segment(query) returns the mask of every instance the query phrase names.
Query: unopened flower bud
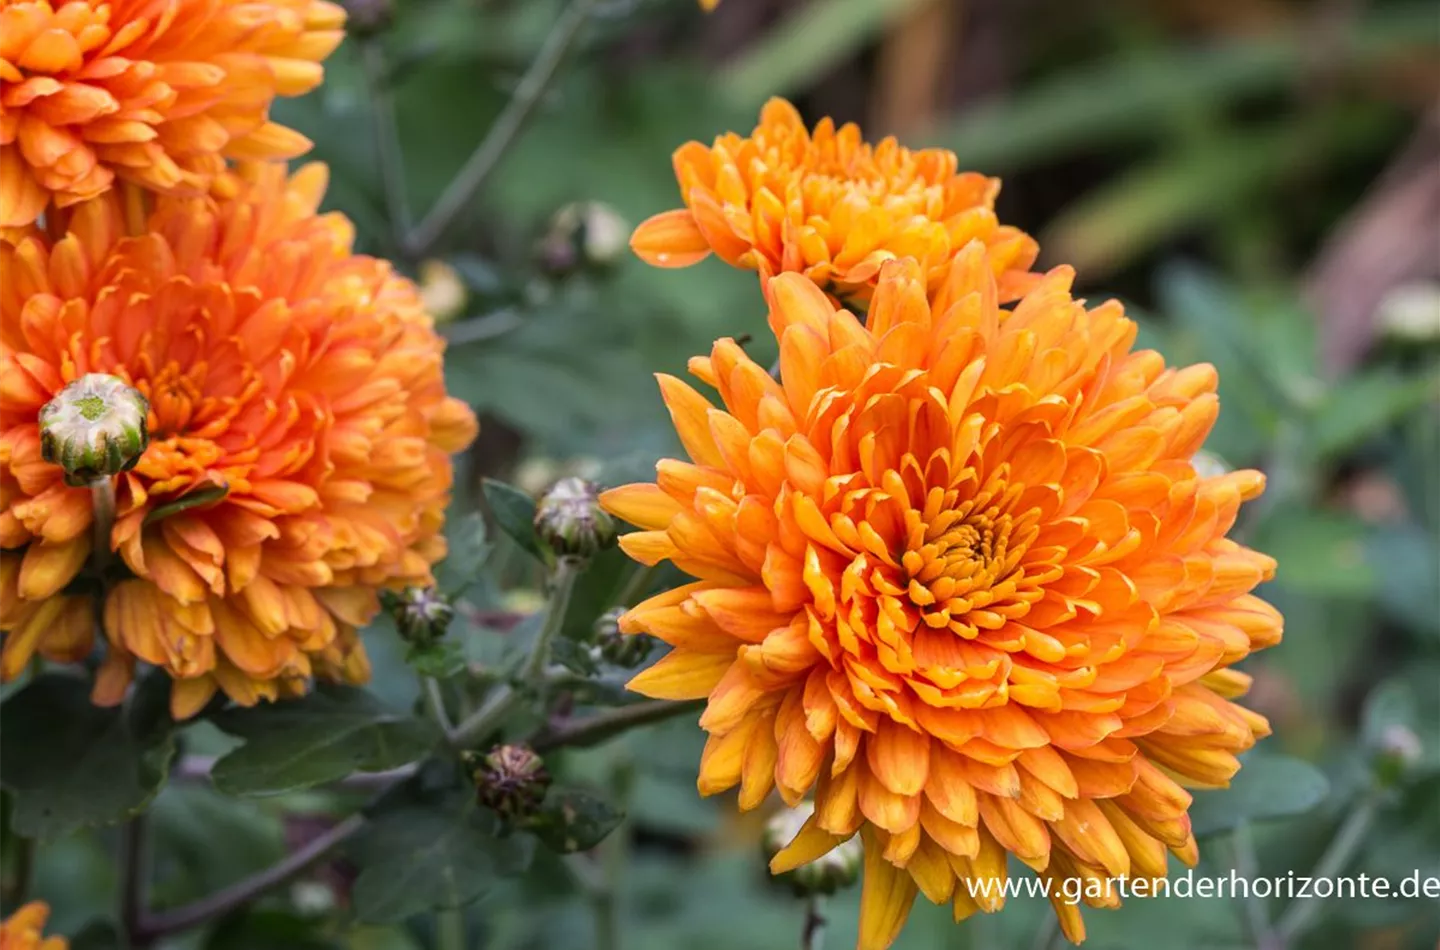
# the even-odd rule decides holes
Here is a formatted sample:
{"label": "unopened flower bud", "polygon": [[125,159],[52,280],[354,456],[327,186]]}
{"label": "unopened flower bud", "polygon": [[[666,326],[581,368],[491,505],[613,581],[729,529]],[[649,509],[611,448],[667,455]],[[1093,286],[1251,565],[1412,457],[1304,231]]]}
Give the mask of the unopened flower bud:
{"label": "unopened flower bud", "polygon": [[[780,876],[780,880],[787,881],[799,896],[830,894],[853,883],[858,879],[863,861],[863,846],[858,836],[846,840],[820,857]],[[763,836],[763,843],[767,859],[772,858],[790,844],[814,812],[813,803],[806,801],[795,807],[778,812],[766,824]]]}
{"label": "unopened flower bud", "polygon": [[619,618],[625,613],[625,608],[615,608],[600,615],[593,627],[593,633],[596,653],[605,662],[620,668],[632,668],[639,665],[649,654],[652,644],[651,639],[644,634],[627,634],[620,631]]}
{"label": "unopened flower bud", "polygon": [[613,519],[599,506],[597,486],[580,478],[569,477],[558,481],[538,502],[534,523],[538,536],[559,557],[587,558],[609,547],[616,541],[616,531]]}
{"label": "unopened flower bud", "polygon": [[1424,751],[1420,739],[1410,728],[1398,723],[1393,723],[1385,727],[1378,739],[1373,764],[1376,776],[1382,785],[1393,786],[1400,782],[1422,757]]}
{"label": "unopened flower bud", "polygon": [[348,25],[351,32],[358,36],[368,36],[382,31],[390,26],[393,11],[391,0],[344,0],[343,4],[348,14]]}
{"label": "unopened flower bud", "polygon": [[479,803],[491,809],[508,820],[515,821],[530,817],[536,813],[544,799],[551,782],[551,778],[540,756],[526,745],[499,745],[482,757],[471,757],[470,762]]}
{"label": "unopened flower bud", "polygon": [[1440,282],[1417,282],[1402,285],[1389,292],[1383,299],[1377,309],[1378,324],[1386,337],[1407,343],[1432,343],[1440,339]]}
{"label": "unopened flower bud", "polygon": [[64,468],[67,485],[79,486],[129,470],[138,462],[148,443],[147,418],[150,404],[141,393],[114,376],[92,373],[71,382],[41,409],[38,417],[43,460]]}
{"label": "unopened flower bud", "polygon": [[420,645],[432,643],[443,637],[455,613],[453,606],[448,598],[435,588],[408,587],[399,592],[383,591],[380,599],[394,622],[401,637],[410,643]]}
{"label": "unopened flower bud", "polygon": [[601,202],[588,201],[572,203],[561,208],[552,218],[547,234],[540,241],[537,251],[541,265],[552,274],[566,274],[581,264],[597,268],[609,267],[626,251],[630,229],[628,223],[610,206]]}
{"label": "unopened flower bud", "polygon": [[468,299],[468,294],[465,284],[454,267],[442,260],[432,259],[420,263],[418,285],[425,308],[437,324],[449,323],[465,309]]}

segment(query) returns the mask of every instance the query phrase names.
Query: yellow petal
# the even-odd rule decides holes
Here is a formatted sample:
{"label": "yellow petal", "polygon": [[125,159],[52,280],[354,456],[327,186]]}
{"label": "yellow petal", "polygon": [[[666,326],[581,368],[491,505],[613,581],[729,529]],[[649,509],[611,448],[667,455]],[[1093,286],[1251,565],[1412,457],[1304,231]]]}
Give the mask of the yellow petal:
{"label": "yellow petal", "polygon": [[771,859],[770,866],[771,873],[776,875],[786,873],[823,856],[848,839],[841,836],[832,834],[819,826],[817,816],[812,815],[805,823],[792,841],[788,844]]}
{"label": "yellow petal", "polygon": [[653,483],[638,483],[619,487],[603,492],[599,497],[600,504],[606,511],[637,527],[652,530],[666,528],[672,519],[684,509],[678,503]]}
{"label": "yellow petal", "polygon": [[653,216],[640,224],[630,239],[630,247],[642,260],[653,266],[669,268],[688,267],[705,259],[711,252],[709,244],[696,224],[692,213],[686,209],[673,209]]}
{"label": "yellow petal", "polygon": [[725,675],[734,660],[734,656],[717,654],[700,654],[679,650],[674,650],[631,679],[626,687],[632,691],[656,699],[688,700],[706,698]]}
{"label": "yellow petal", "polygon": [[857,950],[888,950],[900,933],[918,893],[918,886],[909,873],[894,866],[884,859],[879,843],[867,834],[866,841]]}

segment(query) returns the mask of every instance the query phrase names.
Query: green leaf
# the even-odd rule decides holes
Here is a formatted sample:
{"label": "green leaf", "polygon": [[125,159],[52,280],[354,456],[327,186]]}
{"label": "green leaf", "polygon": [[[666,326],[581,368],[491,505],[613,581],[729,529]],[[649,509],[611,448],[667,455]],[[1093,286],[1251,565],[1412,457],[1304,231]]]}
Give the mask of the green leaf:
{"label": "green leaf", "polygon": [[436,643],[412,646],[406,656],[406,661],[414,670],[422,675],[443,680],[456,675],[465,669],[466,659],[463,650],[458,643],[447,640]]}
{"label": "green leaf", "polygon": [[1254,529],[1253,546],[1279,561],[1276,583],[1290,590],[1330,598],[1368,598],[1376,592],[1377,582],[1374,562],[1366,560],[1369,526],[1355,518],[1323,511],[1287,506],[1273,511]]}
{"label": "green leaf", "polygon": [[495,518],[497,526],[524,550],[543,561],[547,559],[547,553],[536,534],[533,523],[536,509],[536,503],[530,496],[516,488],[503,482],[486,478],[482,484],[483,494]]}
{"label": "green leaf", "polygon": [[1404,415],[1440,396],[1440,381],[1434,376],[1401,376],[1390,371],[1380,370],[1356,375],[1339,382],[1326,392],[1311,421],[1310,434],[1315,452],[1322,456],[1339,455],[1354,448],[1361,442],[1382,433]]}
{"label": "green leaf", "polygon": [[477,512],[462,517],[449,519],[446,526],[448,553],[435,569],[437,585],[443,592],[453,596],[464,590],[477,579],[490,550],[484,518]]}
{"label": "green leaf", "polygon": [[196,489],[176,500],[156,507],[145,515],[143,523],[149,525],[187,510],[209,506],[222,500],[228,493],[228,484],[213,484],[207,487]]}
{"label": "green leaf", "polygon": [[243,745],[219,759],[211,773],[218,790],[238,795],[275,795],[333,782],[356,772],[378,772],[402,766],[426,757],[439,738],[433,724],[389,709],[368,693],[354,688],[320,686],[311,694],[299,700],[224,712],[213,718],[217,727],[246,740]]}
{"label": "green leaf", "polygon": [[1431,643],[1440,643],[1440,586],[1435,583],[1440,574],[1440,541],[1431,533],[1415,525],[1392,525],[1375,530],[1367,540],[1365,557],[1366,563],[1385,566],[1378,574],[1378,609],[1416,632],[1428,636]]}
{"label": "green leaf", "polygon": [[1329,783],[1323,773],[1304,761],[1284,756],[1252,755],[1246,757],[1243,765],[1227,789],[1199,792],[1189,811],[1194,835],[1201,837],[1233,829],[1242,823],[1299,815],[1307,812],[1326,798],[1329,792]]}
{"label": "green leaf", "polygon": [[520,875],[533,859],[534,839],[525,833],[501,836],[494,816],[478,807],[470,797],[457,794],[434,804],[408,803],[376,817],[350,851],[361,872],[354,886],[353,902],[363,920],[375,922],[398,920],[418,912],[463,907],[480,898],[502,878]]}
{"label": "green leaf", "polygon": [[753,44],[726,69],[720,78],[722,93],[738,103],[758,104],[770,95],[779,95],[807,87],[837,64],[884,32],[886,27],[920,5],[924,0],[823,0],[801,6],[782,23]]}
{"label": "green leaf", "polygon": [[69,950],[124,950],[126,943],[117,927],[109,921],[97,920],[85,925],[69,942]]}
{"label": "green leaf", "polygon": [[[1173,115],[1196,106],[1220,107],[1243,97],[1283,88],[1307,70],[1312,36],[1299,22],[1294,29],[1274,31],[1252,39],[1234,38],[1222,44],[1160,47],[1137,54],[1109,56],[1090,65],[1064,70],[1049,79],[1006,90],[1004,96],[966,112],[956,123],[936,136],[937,143],[956,150],[965,167],[994,171],[1037,166],[1075,149],[1124,148],[1136,140],[1152,140],[1174,130]],[[1433,45],[1436,33],[1434,11],[1422,2],[1376,9],[1356,22],[1344,42],[1332,48],[1336,68],[1376,63]]]}
{"label": "green leaf", "polygon": [[624,820],[624,814],[600,798],[580,790],[551,791],[547,797],[540,813],[525,823],[525,827],[550,849],[559,853],[569,853],[588,850],[596,846]]}
{"label": "green leaf", "polygon": [[144,676],[128,701],[119,708],[98,708],[90,702],[87,682],[67,675],[46,673],[0,705],[0,783],[14,794],[13,830],[26,837],[53,839],[83,827],[119,823],[143,811],[163,784],[175,752],[174,725],[168,711],[169,678],[161,675]]}

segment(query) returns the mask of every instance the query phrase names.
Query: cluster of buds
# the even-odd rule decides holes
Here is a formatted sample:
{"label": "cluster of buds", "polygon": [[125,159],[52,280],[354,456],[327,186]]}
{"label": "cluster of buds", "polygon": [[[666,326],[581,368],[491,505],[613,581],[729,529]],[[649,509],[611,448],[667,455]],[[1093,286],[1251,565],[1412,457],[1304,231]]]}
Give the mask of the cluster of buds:
{"label": "cluster of buds", "polygon": [[82,486],[127,471],[137,464],[148,443],[148,400],[138,391],[112,375],[91,373],[71,382],[41,409],[38,417],[42,459],[64,468],[67,485]]}
{"label": "cluster of buds", "polygon": [[624,634],[619,627],[619,619],[626,612],[624,607],[616,607],[600,615],[593,627],[594,655],[604,662],[623,669],[631,669],[641,664],[649,654],[653,643],[652,639],[642,634]]}
{"label": "cluster of buds", "polygon": [[455,615],[452,600],[435,588],[408,587],[398,592],[386,590],[381,592],[381,602],[394,622],[399,633],[406,642],[418,646],[428,645],[442,639]]}
{"label": "cluster of buds", "polygon": [[[789,884],[798,896],[828,895],[852,884],[858,879],[863,863],[863,846],[859,837],[855,836],[840,844],[824,855],[780,876],[779,879]],[[813,803],[806,801],[795,807],[778,812],[765,825],[762,841],[768,861],[790,844],[814,812]]]}
{"label": "cluster of buds", "polygon": [[617,534],[614,520],[599,506],[597,485],[580,478],[571,477],[562,479],[540,498],[533,521],[537,536],[557,557],[586,559],[614,545]]}
{"label": "cluster of buds", "polygon": [[470,769],[479,802],[511,823],[518,823],[534,816],[539,811],[551,783],[551,778],[541,757],[526,745],[498,745],[483,756],[468,752],[463,759]]}
{"label": "cluster of buds", "polygon": [[585,267],[607,269],[627,250],[630,229],[628,224],[612,207],[600,202],[588,201],[572,203],[561,208],[552,218],[547,233],[537,244],[536,255],[542,268],[553,276],[564,276]]}

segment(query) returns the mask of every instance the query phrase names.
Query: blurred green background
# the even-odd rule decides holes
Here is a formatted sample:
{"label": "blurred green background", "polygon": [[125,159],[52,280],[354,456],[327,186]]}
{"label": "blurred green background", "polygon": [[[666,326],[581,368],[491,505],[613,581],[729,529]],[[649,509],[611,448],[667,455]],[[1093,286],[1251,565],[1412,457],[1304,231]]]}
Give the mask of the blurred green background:
{"label": "blurred green background", "polygon": [[[1206,449],[1224,465],[1265,469],[1271,487],[1245,514],[1240,534],[1280,561],[1279,577],[1263,591],[1288,617],[1285,643],[1244,664],[1257,680],[1249,703],[1270,717],[1276,733],[1262,749],[1307,760],[1329,779],[1284,819],[1255,824],[1253,856],[1264,874],[1309,873],[1342,820],[1359,808],[1378,747],[1408,729],[1422,749],[1406,780],[1381,801],[1349,870],[1393,877],[1440,873],[1440,4],[1400,0],[727,0],[709,17],[688,0],[599,0],[484,183],[425,249],[403,235],[436,202],[525,80],[568,5],[542,0],[353,0],[351,37],[329,62],[323,88],[277,107],[278,119],[310,136],[333,171],[328,206],[354,219],[362,248],[421,278],[450,338],[448,384],[482,414],[482,438],[463,464],[459,509],[473,508],[481,476],[503,476],[536,491],[563,472],[628,481],[675,447],[651,374],[678,371],[718,335],[765,334],[755,277],[712,260],[685,272],[649,270],[622,248],[630,225],[679,203],[668,155],[685,140],[750,129],[768,95],[789,96],[811,122],[823,116],[958,152],[962,167],[1004,176],[1000,217],[1040,238],[1043,265],[1075,264],[1086,297],[1120,296],[1143,327],[1142,341],[1176,362],[1213,361],[1221,370],[1222,417]],[[803,905],[767,880],[756,842],[762,820],[694,793],[699,732],[672,722],[566,758],[556,769],[619,795],[631,818],[594,862],[620,917],[621,950],[789,950],[799,946]],[[183,783],[160,797],[157,903],[189,900],[265,864],[305,833],[303,815],[332,807],[330,794],[241,802]],[[178,947],[398,950],[428,946],[428,922],[354,926],[348,907],[351,873],[333,865]],[[591,901],[553,858],[469,908],[473,946],[494,950],[595,947]],[[1285,904],[1169,899],[1086,913],[1093,948],[1254,947],[1253,914],[1279,918]],[[1431,900],[1327,902],[1294,948],[1429,949],[1440,936],[1440,906]],[[54,903],[56,927],[73,933],[114,900],[113,833],[81,835],[42,848],[34,890]],[[1044,946],[1046,907],[1022,899],[997,917],[957,927],[921,899],[899,950]],[[535,577],[499,552],[494,582],[471,598],[485,610],[530,610]],[[415,700],[393,631],[372,630],[378,692],[401,705]],[[830,901],[827,948],[853,946],[856,889]],[[1222,833],[1202,841],[1203,872],[1226,874],[1237,859],[1236,842]],[[404,158],[381,162],[375,134],[392,112]],[[1235,797],[1208,804],[1210,827],[1225,830]],[[216,735],[194,734],[189,749],[216,752]],[[493,646],[476,634],[466,649],[480,661]]]}

